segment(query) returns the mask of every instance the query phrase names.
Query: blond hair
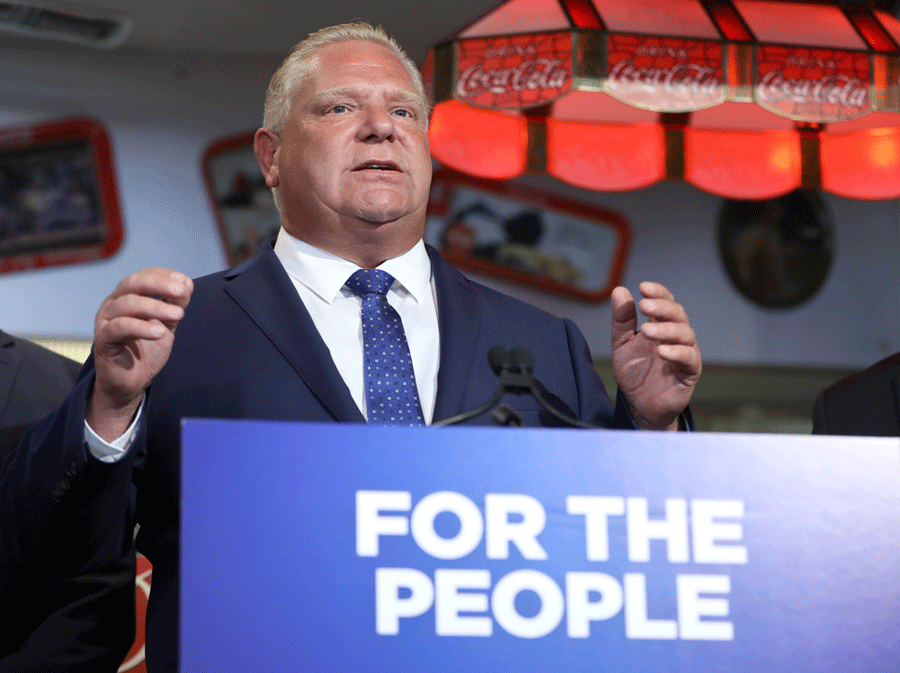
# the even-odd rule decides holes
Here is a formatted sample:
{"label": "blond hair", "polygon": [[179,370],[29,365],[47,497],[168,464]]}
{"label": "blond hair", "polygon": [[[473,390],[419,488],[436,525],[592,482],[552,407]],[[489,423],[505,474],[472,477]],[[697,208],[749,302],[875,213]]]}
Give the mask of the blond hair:
{"label": "blond hair", "polygon": [[316,52],[327,45],[348,41],[366,41],[381,45],[390,50],[406,68],[412,80],[426,116],[425,121],[426,127],[429,107],[421,74],[415,64],[396,41],[386,33],[381,26],[376,27],[362,21],[328,27],[315,32],[294,47],[274,74],[267,89],[264,111],[263,127],[280,134],[288,120],[293,99],[317,68],[314,59]]}

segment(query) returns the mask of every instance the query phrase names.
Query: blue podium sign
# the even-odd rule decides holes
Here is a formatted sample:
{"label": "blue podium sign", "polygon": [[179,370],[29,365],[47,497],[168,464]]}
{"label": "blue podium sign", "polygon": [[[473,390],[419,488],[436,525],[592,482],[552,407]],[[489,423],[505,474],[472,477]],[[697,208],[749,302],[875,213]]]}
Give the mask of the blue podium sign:
{"label": "blue podium sign", "polygon": [[245,421],[186,420],[183,427],[181,530],[181,659],[183,671],[279,671],[454,672],[465,671],[588,672],[777,671],[835,673],[898,671],[900,659],[900,439],[487,428],[401,428]]}

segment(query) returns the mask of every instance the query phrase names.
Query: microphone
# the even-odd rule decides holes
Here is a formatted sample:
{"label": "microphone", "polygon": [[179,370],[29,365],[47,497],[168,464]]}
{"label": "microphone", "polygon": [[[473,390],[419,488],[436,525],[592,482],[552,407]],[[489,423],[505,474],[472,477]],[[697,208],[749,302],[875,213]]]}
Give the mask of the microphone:
{"label": "microphone", "polygon": [[501,425],[518,426],[524,425],[520,414],[508,406],[498,404],[505,393],[517,394],[531,394],[540,406],[556,418],[569,426],[594,429],[598,427],[564,415],[545,401],[533,378],[534,359],[530,350],[523,346],[516,346],[510,350],[496,345],[488,352],[488,361],[499,381],[499,387],[491,400],[476,409],[433,424],[438,427],[459,423],[491,410],[491,417]]}
{"label": "microphone", "polygon": [[489,362],[494,372],[498,376],[500,383],[504,388],[506,392],[521,394],[529,391],[531,387],[530,374],[533,370],[533,358],[531,368],[526,370],[523,364],[530,356],[530,352],[523,347],[517,347],[510,351],[497,345],[489,351],[488,356]]}

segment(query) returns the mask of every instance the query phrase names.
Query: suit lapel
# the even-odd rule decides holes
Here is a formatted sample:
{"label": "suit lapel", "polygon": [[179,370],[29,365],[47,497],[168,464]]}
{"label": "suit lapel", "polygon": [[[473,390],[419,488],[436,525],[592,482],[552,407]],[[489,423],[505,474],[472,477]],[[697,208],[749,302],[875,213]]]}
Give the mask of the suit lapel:
{"label": "suit lapel", "polygon": [[225,290],[241,307],[288,361],[312,392],[339,422],[366,422],[340,375],[327,348],[297,292],[270,245],[265,245],[259,254],[246,263],[236,268],[227,278]]}
{"label": "suit lapel", "polygon": [[6,412],[12,398],[13,386],[20,364],[20,359],[14,338],[0,330],[0,427],[6,416]]}
{"label": "suit lapel", "polygon": [[431,247],[427,245],[436,290],[440,339],[440,359],[436,399],[433,420],[437,421],[448,418],[464,411],[462,407],[472,374],[479,331],[482,319],[482,305],[467,279],[450,265]]}

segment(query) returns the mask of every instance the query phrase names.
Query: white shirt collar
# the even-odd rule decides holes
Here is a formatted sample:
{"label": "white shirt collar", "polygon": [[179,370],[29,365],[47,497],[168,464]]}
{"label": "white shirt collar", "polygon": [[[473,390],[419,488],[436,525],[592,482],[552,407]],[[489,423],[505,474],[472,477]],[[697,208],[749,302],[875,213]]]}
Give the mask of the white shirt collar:
{"label": "white shirt collar", "polygon": [[[274,248],[275,253],[290,276],[307,287],[324,301],[330,304],[338,297],[349,276],[360,268],[353,263],[307,243],[289,234],[282,228],[279,232]],[[398,292],[398,284],[419,304],[431,295],[431,264],[423,242],[421,238],[408,252],[386,261],[377,268],[391,274],[397,280],[392,289]]]}

